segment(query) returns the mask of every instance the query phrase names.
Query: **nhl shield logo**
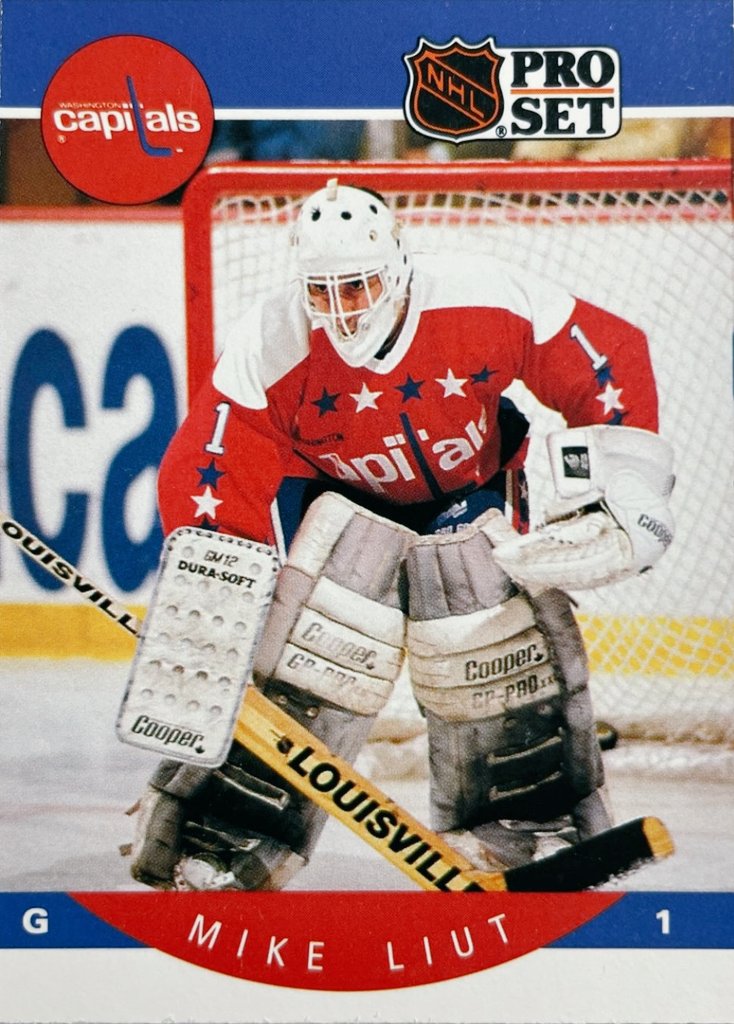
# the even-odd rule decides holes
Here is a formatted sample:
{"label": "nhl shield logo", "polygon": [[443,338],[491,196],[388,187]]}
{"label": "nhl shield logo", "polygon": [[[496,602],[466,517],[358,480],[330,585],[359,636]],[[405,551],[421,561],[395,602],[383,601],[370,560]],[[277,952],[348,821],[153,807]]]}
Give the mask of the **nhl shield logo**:
{"label": "nhl shield logo", "polygon": [[413,129],[424,135],[458,142],[483,135],[503,114],[503,100],[499,82],[499,71],[503,59],[495,52],[494,39],[490,37],[475,46],[468,45],[458,37],[443,46],[438,46],[421,37],[415,52],[403,56],[410,76],[404,107],[406,118]]}

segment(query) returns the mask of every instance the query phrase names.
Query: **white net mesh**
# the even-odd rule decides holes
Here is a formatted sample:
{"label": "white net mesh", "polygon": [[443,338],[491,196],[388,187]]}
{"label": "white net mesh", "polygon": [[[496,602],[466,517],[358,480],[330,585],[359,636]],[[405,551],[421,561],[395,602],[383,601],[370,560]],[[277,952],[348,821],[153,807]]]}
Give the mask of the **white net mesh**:
{"label": "white net mesh", "polygon": [[[562,189],[552,182],[522,190],[484,191],[479,168],[476,186],[451,192],[436,167],[426,177],[440,192],[424,187],[402,190],[398,176],[376,166],[370,176],[362,169],[361,183],[378,189],[403,220],[413,249],[486,251],[556,280],[570,291],[637,324],[647,332],[661,398],[661,431],[675,447],[677,480],[673,505],[678,527],[674,546],[652,573],[625,583],[577,595],[579,617],[588,647],[596,712],[626,735],[678,741],[705,741],[734,746],[734,506],[734,411],[732,369],[732,332],[734,321],[734,238],[726,179],[703,188],[684,184],[637,187],[632,179],[609,188],[599,187],[600,169],[594,168],[594,189],[585,189],[583,169]],[[302,197],[296,173],[287,194],[262,194],[262,175],[255,186],[245,168],[220,182],[223,192],[213,198],[210,223],[215,347],[231,321],[254,296],[283,284],[291,272],[288,234]],[[511,396],[532,417],[532,442],[528,467],[534,520],[539,520],[550,494],[542,435],[562,422],[515,383]],[[416,732],[420,720],[404,679],[384,716],[383,731],[392,736]]]}

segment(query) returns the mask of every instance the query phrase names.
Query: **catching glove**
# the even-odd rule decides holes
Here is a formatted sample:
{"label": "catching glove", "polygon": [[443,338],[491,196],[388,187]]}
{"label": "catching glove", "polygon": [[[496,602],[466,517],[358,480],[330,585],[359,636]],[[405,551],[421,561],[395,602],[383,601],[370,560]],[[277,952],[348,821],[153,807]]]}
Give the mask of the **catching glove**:
{"label": "catching glove", "polygon": [[637,428],[598,425],[550,433],[547,444],[557,498],[547,510],[545,523],[526,536],[501,544],[492,552],[497,562],[516,583],[527,588],[554,587],[566,590],[587,589],[609,584],[648,570],[658,561],[673,540],[674,522],[668,502],[674,484],[672,446],[656,434]]}

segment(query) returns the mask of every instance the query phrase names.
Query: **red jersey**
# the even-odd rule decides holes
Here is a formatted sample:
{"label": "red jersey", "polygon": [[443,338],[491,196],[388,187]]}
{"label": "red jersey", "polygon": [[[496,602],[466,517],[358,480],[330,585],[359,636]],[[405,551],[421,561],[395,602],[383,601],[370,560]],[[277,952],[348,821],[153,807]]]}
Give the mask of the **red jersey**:
{"label": "red jersey", "polygon": [[406,319],[394,346],[383,359],[372,359],[366,367],[351,368],[339,356],[322,330],[311,331],[297,287],[258,302],[233,328],[209,384],[202,391],[163,459],[159,487],[161,515],[166,532],[180,525],[203,525],[271,542],[270,508],[284,475],[326,475],[388,503],[402,505],[430,501],[486,483],[500,468],[500,438],[497,420],[501,394],[513,380],[520,379],[543,404],[561,413],[569,426],[608,423],[657,430],[657,395],[645,336],[639,329],[543,280],[484,256],[439,256],[417,254]]}

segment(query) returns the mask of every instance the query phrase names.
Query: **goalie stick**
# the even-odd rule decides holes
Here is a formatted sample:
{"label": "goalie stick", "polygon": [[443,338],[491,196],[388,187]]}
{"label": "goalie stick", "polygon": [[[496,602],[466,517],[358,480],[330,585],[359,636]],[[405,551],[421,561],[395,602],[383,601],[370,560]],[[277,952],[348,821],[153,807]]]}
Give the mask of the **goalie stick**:
{"label": "goalie stick", "polygon": [[[479,871],[446,841],[416,820],[344,760],[332,754],[325,745],[252,686],[247,686],[234,730],[234,738],[258,756],[308,798],[344,824],[425,891],[572,891],[597,887],[644,864],[669,856],[675,847],[665,826],[659,819],[648,817],[633,819],[589,839],[522,867],[490,872]],[[28,556],[73,589],[130,634],[140,637],[142,622],[19,523],[4,514],[0,516],[0,530]],[[343,809],[336,798],[349,792],[348,810]]]}

